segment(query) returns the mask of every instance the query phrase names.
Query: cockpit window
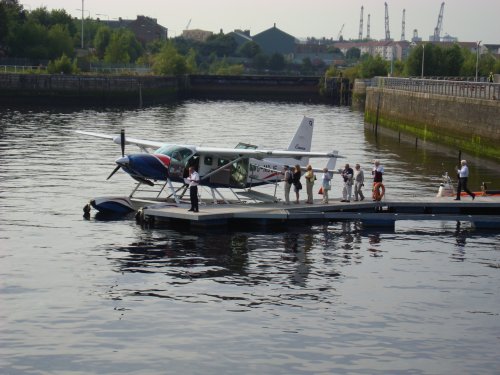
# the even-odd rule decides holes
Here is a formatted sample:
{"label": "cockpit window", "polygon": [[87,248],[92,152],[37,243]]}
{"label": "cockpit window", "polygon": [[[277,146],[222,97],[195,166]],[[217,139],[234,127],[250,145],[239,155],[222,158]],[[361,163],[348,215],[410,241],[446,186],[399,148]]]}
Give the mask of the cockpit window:
{"label": "cockpit window", "polygon": [[180,161],[187,159],[193,155],[193,151],[191,149],[184,147],[173,145],[166,145],[157,150],[155,153],[165,155],[177,160]]}

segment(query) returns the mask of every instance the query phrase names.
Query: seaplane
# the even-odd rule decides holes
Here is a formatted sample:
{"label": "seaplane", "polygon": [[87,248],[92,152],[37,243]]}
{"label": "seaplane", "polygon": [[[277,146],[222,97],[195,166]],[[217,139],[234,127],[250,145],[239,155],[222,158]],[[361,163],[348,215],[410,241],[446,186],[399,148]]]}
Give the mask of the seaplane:
{"label": "seaplane", "polygon": [[[110,135],[80,130],[75,131],[79,134],[111,140],[121,146],[121,157],[115,160],[116,166],[106,179],[110,179],[117,171],[122,170],[137,182],[136,186],[129,196],[109,196],[94,198],[84,208],[84,212],[88,215],[91,206],[100,212],[124,214],[138,209],[134,196],[142,185],[162,187],[155,198],[157,202],[162,202],[177,206],[185,204],[182,200],[188,188],[185,182],[190,167],[194,167],[200,175],[200,185],[211,190],[211,202],[215,204],[230,203],[219,190],[224,188],[232,191],[236,197],[246,196],[252,199],[264,199],[272,196],[268,194],[256,192],[254,188],[262,185],[277,184],[283,180],[283,169],[285,165],[299,165],[305,170],[310,158],[328,158],[326,167],[333,173],[337,159],[342,157],[337,151],[323,152],[311,152],[314,118],[304,117],[289,144],[286,150],[265,149],[248,143],[239,143],[233,148],[228,148],[175,144],[152,141],[128,137],[123,129],[119,135]],[[125,154],[125,145],[135,145],[140,148],[140,153]],[[165,190],[171,194],[161,200],[160,194]],[[273,199],[276,203],[276,188]],[[317,173],[323,169],[315,169]]]}

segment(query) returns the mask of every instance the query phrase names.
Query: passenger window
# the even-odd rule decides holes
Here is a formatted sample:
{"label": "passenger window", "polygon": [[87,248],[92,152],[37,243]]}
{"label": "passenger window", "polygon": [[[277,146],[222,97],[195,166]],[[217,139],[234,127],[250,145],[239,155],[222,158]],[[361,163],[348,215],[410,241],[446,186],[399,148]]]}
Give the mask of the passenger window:
{"label": "passenger window", "polygon": [[204,164],[210,166],[212,165],[213,159],[211,156],[205,156],[204,159]]}

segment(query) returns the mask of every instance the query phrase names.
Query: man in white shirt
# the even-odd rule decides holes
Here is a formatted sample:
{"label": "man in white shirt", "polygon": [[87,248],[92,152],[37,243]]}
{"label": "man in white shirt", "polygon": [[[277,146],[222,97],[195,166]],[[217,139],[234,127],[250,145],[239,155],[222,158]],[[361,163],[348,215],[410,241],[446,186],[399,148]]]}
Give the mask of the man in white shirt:
{"label": "man in white shirt", "polygon": [[198,212],[199,211],[198,204],[198,186],[200,181],[200,177],[198,173],[195,169],[194,167],[190,167],[189,170],[189,176],[187,179],[188,183],[189,181],[190,195],[191,207],[188,211]]}
{"label": "man in white shirt", "polygon": [[475,198],[475,194],[471,192],[470,191],[467,186],[468,176],[469,176],[469,172],[466,160],[462,160],[461,163],[461,168],[456,170],[459,176],[459,178],[457,190],[457,195],[455,199],[456,200],[460,200],[461,198],[461,192],[462,190],[466,192],[471,196],[473,201]]}

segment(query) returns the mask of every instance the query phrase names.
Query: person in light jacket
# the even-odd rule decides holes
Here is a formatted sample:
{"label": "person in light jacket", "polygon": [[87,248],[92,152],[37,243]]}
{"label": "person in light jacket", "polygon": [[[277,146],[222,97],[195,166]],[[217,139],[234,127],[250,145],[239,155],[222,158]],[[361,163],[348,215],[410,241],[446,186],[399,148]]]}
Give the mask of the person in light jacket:
{"label": "person in light jacket", "polygon": [[308,165],[306,169],[305,177],[306,183],[307,200],[306,203],[311,204],[313,204],[313,189],[314,181],[316,178],[312,169],[312,165]]}
{"label": "person in light jacket", "polygon": [[362,187],[364,186],[364,171],[360,168],[360,164],[356,164],[354,174],[354,195],[355,201],[361,200],[361,201],[365,199],[364,195],[362,191]]}
{"label": "person in light jacket", "polygon": [[328,168],[324,168],[323,171],[322,180],[322,184],[323,198],[322,203],[328,204],[329,197],[328,194],[331,189],[331,178],[332,178],[331,174],[328,170]]}

